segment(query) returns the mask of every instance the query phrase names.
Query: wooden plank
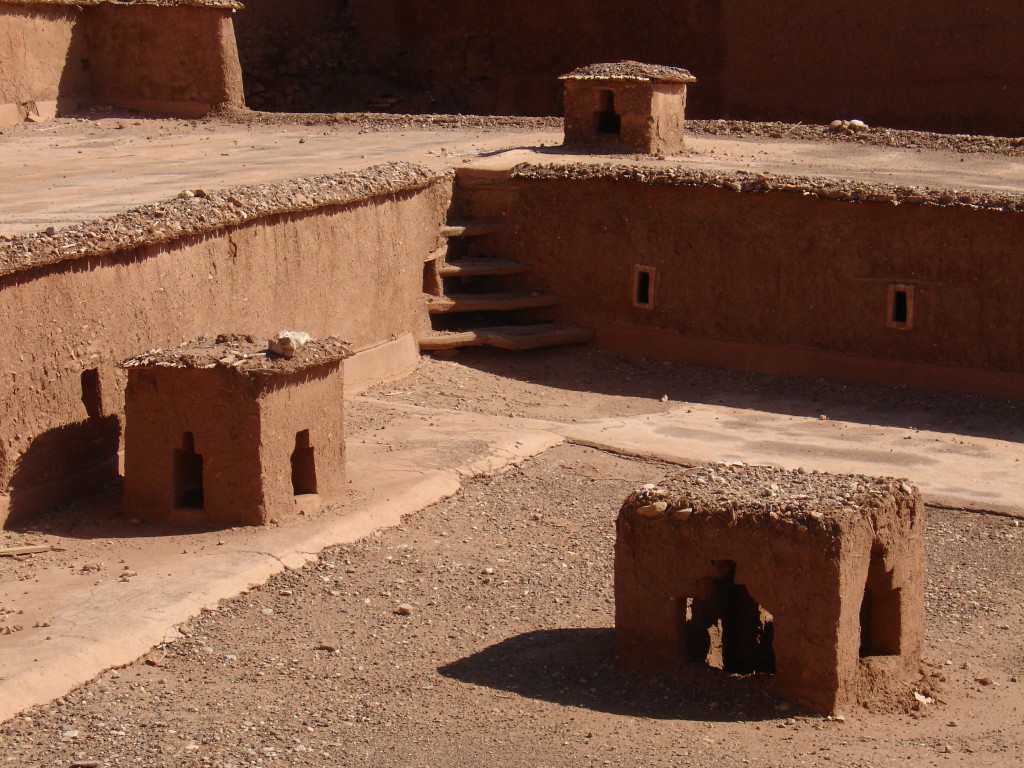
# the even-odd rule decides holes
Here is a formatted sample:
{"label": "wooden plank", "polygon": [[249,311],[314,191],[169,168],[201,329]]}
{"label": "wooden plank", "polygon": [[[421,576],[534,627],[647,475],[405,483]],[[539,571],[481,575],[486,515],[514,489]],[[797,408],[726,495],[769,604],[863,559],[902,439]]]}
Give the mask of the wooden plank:
{"label": "wooden plank", "polygon": [[6,548],[0,549],[0,557],[13,557],[34,554],[39,554],[51,551],[53,547],[49,545],[40,545],[38,546],[26,546]]}

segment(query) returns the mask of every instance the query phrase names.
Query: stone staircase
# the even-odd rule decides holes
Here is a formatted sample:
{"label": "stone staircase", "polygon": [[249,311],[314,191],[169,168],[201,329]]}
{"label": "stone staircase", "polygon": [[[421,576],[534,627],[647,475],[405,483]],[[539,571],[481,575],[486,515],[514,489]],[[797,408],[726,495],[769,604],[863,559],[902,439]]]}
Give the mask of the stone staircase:
{"label": "stone staircase", "polygon": [[444,351],[462,347],[486,345],[516,351],[590,342],[595,337],[591,330],[552,322],[551,309],[559,304],[559,297],[552,292],[520,288],[521,281],[513,279],[529,272],[529,266],[517,261],[486,254],[486,239],[504,229],[504,221],[449,224],[441,230],[446,243],[429,257],[424,266],[424,289],[432,330],[418,339],[422,351]]}

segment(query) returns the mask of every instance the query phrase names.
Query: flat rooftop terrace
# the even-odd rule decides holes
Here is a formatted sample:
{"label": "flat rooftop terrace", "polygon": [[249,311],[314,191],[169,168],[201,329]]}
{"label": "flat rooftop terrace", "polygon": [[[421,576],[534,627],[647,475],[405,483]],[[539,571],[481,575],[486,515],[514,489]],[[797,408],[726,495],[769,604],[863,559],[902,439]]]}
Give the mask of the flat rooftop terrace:
{"label": "flat rooftop terrace", "polygon": [[392,160],[416,162],[439,172],[482,160],[486,168],[509,168],[517,164],[627,164],[797,176],[977,193],[1024,194],[1024,147],[1004,140],[977,141],[912,133],[909,141],[887,132],[846,140],[829,138],[825,129],[797,126],[780,130],[718,128],[713,124],[697,124],[688,136],[688,154],[666,159],[626,155],[586,155],[561,151],[562,132],[556,120],[453,118],[423,124],[415,119],[330,121],[330,116],[272,116],[266,122],[223,119],[193,121],[105,117],[97,119],[62,119],[46,125],[26,125],[0,130],[0,162],[5,182],[0,188],[0,235],[19,235],[86,222],[171,198],[186,188],[212,190],[357,169]]}

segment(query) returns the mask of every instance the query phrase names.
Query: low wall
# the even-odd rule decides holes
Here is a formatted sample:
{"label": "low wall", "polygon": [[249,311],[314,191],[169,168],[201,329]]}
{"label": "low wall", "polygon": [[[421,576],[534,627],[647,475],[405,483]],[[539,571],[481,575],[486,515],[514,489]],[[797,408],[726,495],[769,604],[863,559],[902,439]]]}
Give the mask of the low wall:
{"label": "low wall", "polygon": [[[562,296],[559,319],[595,328],[600,344],[640,355],[761,371],[846,378],[1024,398],[1024,328],[1019,319],[1024,299],[1024,261],[1018,248],[1024,233],[1024,203],[1007,200],[962,200],[933,191],[934,200],[912,189],[824,186],[776,177],[774,192],[754,191],[773,184],[772,179],[748,174],[730,178],[673,169],[567,166],[517,169],[512,192],[466,191],[462,203],[470,220],[507,220],[508,228],[488,238],[484,251],[531,264],[524,286],[549,288]],[[892,286],[910,288],[909,328],[893,327]],[[649,269],[649,308],[639,307],[635,274],[640,267]]]}
{"label": "low wall", "polygon": [[243,105],[241,74],[231,15],[241,6],[231,0],[143,0],[130,4],[100,0],[0,0],[0,125],[52,118],[58,111],[71,112],[88,105],[103,104],[174,116],[200,116],[218,104]]}
{"label": "low wall", "polygon": [[[385,378],[407,362],[393,343],[428,323],[422,300],[422,263],[436,246],[450,197],[450,185],[426,170],[404,164],[390,164],[365,171],[271,187],[240,188],[189,200],[176,200],[68,231],[67,238],[48,245],[43,235],[0,244],[0,322],[19,331],[0,337],[0,367],[5,385],[0,391],[0,484],[10,495],[0,498],[0,518],[19,519],[116,479],[125,376],[118,366],[123,359],[150,349],[174,346],[203,334],[233,332],[268,336],[284,328],[308,331],[316,337],[337,336],[368,352],[374,377]],[[131,241],[145,238],[153,242],[139,246]]]}

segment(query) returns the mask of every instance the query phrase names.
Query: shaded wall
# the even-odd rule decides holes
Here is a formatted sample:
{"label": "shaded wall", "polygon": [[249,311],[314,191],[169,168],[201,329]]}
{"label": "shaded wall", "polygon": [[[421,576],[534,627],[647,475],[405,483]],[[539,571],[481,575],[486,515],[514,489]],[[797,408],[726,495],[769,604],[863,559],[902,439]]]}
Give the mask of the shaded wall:
{"label": "shaded wall", "polygon": [[[68,262],[0,278],[0,323],[19,332],[0,337],[3,386],[0,390],[0,488],[13,489],[11,498],[0,497],[0,521],[9,502],[13,516],[34,512],[41,505],[81,493],[110,477],[111,458],[116,478],[116,454],[126,375],[117,365],[128,357],[150,349],[173,346],[207,333],[238,332],[269,336],[283,328],[302,329],[316,337],[335,336],[351,342],[357,350],[370,348],[417,330],[427,322],[422,303],[422,263],[437,244],[451,190],[442,182],[418,191],[300,215],[278,216],[163,246],[147,246],[115,257]],[[83,372],[97,370],[99,396],[84,393]],[[75,461],[54,465],[47,458],[59,452],[74,452]],[[80,484],[65,481],[76,469],[85,472]],[[19,509],[19,490],[26,500]]]}
{"label": "shaded wall", "polygon": [[823,123],[838,118],[860,118],[871,124],[952,132],[1022,135],[1024,127],[1024,5],[1016,0],[992,0],[978,4],[944,0],[895,3],[888,0],[868,0],[845,4],[790,0],[765,3],[752,0],[722,0],[723,65],[720,82],[724,116]]}
{"label": "shaded wall", "polygon": [[874,0],[841,4],[807,0],[679,0],[675,2],[551,2],[547,0],[386,0],[298,0],[296,12],[285,14],[276,0],[250,0],[236,18],[246,77],[259,84],[258,107],[280,110],[363,110],[384,96],[399,100],[374,107],[406,112],[429,111],[557,116],[561,112],[558,76],[580,65],[628,58],[687,68],[700,80],[690,91],[689,117],[828,122],[838,117],[863,119],[873,124],[930,130],[1018,135],[1024,128],[1024,5],[1017,0],[965,3],[954,0],[908,3]]}
{"label": "shaded wall", "polygon": [[[532,268],[527,284],[555,290],[563,299],[560,319],[596,328],[600,344],[647,356],[774,372],[827,376],[1024,397],[1024,328],[1019,319],[1024,298],[1024,262],[1018,245],[1024,237],[1024,215],[966,208],[841,202],[789,193],[756,194],[697,187],[658,186],[624,180],[517,180],[515,192],[468,192],[464,203],[472,220],[507,220],[511,224],[481,246],[484,252],[528,262]],[[912,330],[890,328],[889,288],[894,284],[914,285]],[[635,307],[634,266],[653,267],[652,309]]]}

